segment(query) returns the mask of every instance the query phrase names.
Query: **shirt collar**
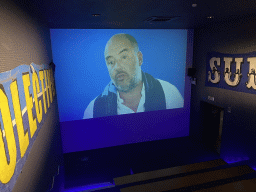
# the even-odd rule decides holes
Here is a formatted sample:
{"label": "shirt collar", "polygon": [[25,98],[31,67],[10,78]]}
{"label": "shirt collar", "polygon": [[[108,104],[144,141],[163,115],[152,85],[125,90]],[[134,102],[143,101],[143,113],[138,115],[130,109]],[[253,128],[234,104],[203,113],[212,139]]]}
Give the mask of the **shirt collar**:
{"label": "shirt collar", "polygon": [[[142,97],[141,95],[141,100],[142,100],[144,104],[145,102],[145,87],[143,82],[143,86],[141,92]],[[121,98],[118,89],[117,92],[117,103],[122,104],[124,102],[122,98]]]}

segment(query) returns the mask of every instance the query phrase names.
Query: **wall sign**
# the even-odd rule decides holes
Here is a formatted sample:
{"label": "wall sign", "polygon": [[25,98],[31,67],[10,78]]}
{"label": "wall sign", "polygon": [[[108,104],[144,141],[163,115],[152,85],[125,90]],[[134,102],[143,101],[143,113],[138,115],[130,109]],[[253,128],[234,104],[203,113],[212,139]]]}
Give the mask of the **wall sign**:
{"label": "wall sign", "polygon": [[45,65],[36,65],[32,63],[31,65],[22,65],[12,70],[0,74],[0,191],[12,191],[16,181],[28,156],[34,142],[45,120],[55,97],[55,87],[52,69]]}
{"label": "wall sign", "polygon": [[207,55],[206,78],[206,86],[222,88],[231,90],[235,91],[251,93],[256,94],[256,52],[249,53],[243,54],[225,54],[214,52],[212,52]]}

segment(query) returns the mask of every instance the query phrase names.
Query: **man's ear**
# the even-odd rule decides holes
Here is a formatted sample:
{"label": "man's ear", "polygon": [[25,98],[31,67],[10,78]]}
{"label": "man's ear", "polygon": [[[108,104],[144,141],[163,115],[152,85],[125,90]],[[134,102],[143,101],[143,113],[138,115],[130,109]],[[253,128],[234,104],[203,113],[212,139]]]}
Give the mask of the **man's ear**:
{"label": "man's ear", "polygon": [[141,51],[138,51],[137,55],[139,60],[139,66],[141,66],[143,62],[143,56]]}

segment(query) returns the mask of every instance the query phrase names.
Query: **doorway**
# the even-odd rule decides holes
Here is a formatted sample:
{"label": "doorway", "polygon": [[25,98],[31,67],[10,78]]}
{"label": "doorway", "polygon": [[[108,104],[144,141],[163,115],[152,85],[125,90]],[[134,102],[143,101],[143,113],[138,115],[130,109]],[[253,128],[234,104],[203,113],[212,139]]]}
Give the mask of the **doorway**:
{"label": "doorway", "polygon": [[202,140],[205,145],[210,149],[217,152],[219,154],[220,154],[221,142],[222,131],[223,121],[224,109],[215,105],[202,101],[201,100],[202,128]]}

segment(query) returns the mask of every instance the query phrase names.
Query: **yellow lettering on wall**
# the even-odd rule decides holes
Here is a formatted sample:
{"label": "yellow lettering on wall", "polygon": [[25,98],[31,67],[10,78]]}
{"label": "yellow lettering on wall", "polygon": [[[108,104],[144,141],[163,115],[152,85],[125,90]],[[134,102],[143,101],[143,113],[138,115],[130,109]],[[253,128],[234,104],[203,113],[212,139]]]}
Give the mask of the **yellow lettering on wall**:
{"label": "yellow lettering on wall", "polygon": [[43,99],[44,104],[44,108],[45,114],[47,113],[47,109],[45,95],[44,79],[44,72],[42,69],[40,72],[39,70],[39,75],[42,87]]}
{"label": "yellow lettering on wall", "polygon": [[32,97],[29,91],[30,82],[30,78],[29,73],[24,73],[22,77],[24,86],[24,90],[25,96],[27,107],[27,111],[29,123],[30,128],[31,138],[32,138],[34,134],[37,129],[37,124],[36,120],[33,116],[32,110],[33,106],[33,102]]}
{"label": "yellow lettering on wall", "polygon": [[37,117],[38,122],[40,123],[42,120],[42,114],[43,116],[42,109],[42,104],[41,100],[39,101],[38,102],[38,98],[37,94],[40,93],[40,89],[39,84],[38,76],[36,72],[35,71],[32,75],[33,91],[34,95],[35,105]]}
{"label": "yellow lettering on wall", "polygon": [[4,87],[0,84],[0,110],[2,115],[3,125],[5,132],[7,144],[7,146],[9,153],[9,161],[8,163],[7,156],[5,150],[2,130],[0,127],[0,181],[5,184],[9,182],[13,175],[15,170],[16,164],[17,153],[16,150],[16,145],[12,122],[9,105],[8,103],[8,99],[4,91]]}
{"label": "yellow lettering on wall", "polygon": [[23,157],[28,147],[29,143],[29,140],[28,133],[27,131],[25,135],[24,133],[24,129],[22,116],[20,102],[18,91],[17,81],[16,80],[11,83],[10,87],[12,98],[13,105],[15,117],[16,125],[17,125],[17,129],[19,140],[19,144],[20,148],[21,158]]}
{"label": "yellow lettering on wall", "polygon": [[48,90],[49,88],[47,80],[48,80],[47,75],[47,70],[44,70],[44,75],[46,87],[46,92],[48,105],[48,109],[50,107],[49,96],[49,91]]}

